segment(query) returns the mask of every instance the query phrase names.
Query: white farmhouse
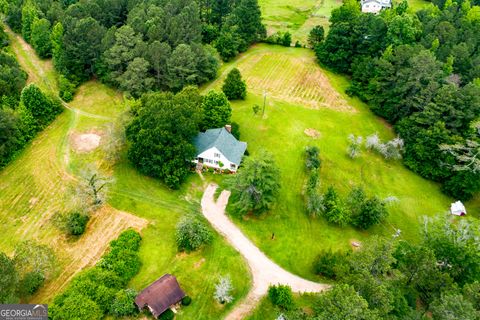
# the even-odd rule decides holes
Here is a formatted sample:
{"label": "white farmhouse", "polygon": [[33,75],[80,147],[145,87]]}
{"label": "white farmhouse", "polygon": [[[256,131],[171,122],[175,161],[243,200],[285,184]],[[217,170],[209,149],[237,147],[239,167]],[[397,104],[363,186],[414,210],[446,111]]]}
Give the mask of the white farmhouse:
{"label": "white farmhouse", "polygon": [[463,216],[467,214],[466,209],[462,202],[461,201],[457,201],[451,204],[451,214],[459,216]]}
{"label": "white farmhouse", "polygon": [[227,169],[233,172],[236,172],[241,162],[247,147],[247,143],[239,141],[231,134],[231,126],[228,125],[224,128],[210,129],[203,133],[199,133],[193,141],[197,151],[197,155],[193,162],[217,169]]}
{"label": "white farmhouse", "polygon": [[382,9],[391,8],[392,5],[391,0],[361,0],[362,12],[367,13],[371,13],[378,14]]}

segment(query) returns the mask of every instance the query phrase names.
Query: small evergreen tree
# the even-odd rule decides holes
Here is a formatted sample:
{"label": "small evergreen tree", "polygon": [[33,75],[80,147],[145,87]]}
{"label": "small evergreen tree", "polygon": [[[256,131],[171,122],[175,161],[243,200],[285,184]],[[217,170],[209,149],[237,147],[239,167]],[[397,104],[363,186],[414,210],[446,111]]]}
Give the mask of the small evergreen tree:
{"label": "small evergreen tree", "polygon": [[244,167],[236,176],[233,184],[233,188],[232,192],[235,206],[240,214],[244,214],[252,212],[258,215],[268,211],[273,205],[278,197],[280,186],[280,173],[273,159],[272,155],[266,152],[262,152],[257,158],[247,158],[244,163]]}
{"label": "small evergreen tree", "polygon": [[223,85],[222,90],[225,94],[229,100],[239,100],[237,99],[245,100],[247,92],[246,83],[242,79],[240,71],[236,68],[233,68],[228,74]]}
{"label": "small evergreen tree", "polygon": [[372,226],[381,222],[388,216],[388,212],[386,208],[385,203],[377,197],[373,197],[366,200],[362,203],[359,214],[355,217],[354,221],[354,225],[362,229],[367,229]]}
{"label": "small evergreen tree", "polygon": [[344,226],[347,225],[350,219],[348,212],[344,207],[342,202],[340,198],[334,188],[330,186],[327,191],[324,195],[323,203],[325,208],[324,211],[324,215],[327,221],[331,223],[336,224],[340,226]]}

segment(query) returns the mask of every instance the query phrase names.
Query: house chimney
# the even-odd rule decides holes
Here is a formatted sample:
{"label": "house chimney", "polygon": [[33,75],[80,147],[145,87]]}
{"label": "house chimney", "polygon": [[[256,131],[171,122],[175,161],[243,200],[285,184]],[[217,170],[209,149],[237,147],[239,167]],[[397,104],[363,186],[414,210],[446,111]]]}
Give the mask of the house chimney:
{"label": "house chimney", "polygon": [[226,126],[225,124],[225,128],[230,134],[232,130],[232,126],[228,124]]}

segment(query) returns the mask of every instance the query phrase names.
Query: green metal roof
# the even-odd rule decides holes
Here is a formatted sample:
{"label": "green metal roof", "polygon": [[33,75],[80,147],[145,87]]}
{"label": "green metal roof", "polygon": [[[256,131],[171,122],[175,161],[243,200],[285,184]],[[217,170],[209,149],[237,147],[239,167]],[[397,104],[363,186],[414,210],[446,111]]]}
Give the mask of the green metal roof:
{"label": "green metal roof", "polygon": [[197,155],[198,155],[209,149],[214,147],[218,149],[230,162],[234,163],[238,166],[241,162],[243,156],[247,147],[247,143],[239,141],[230,133],[224,128],[220,128],[216,129],[210,129],[203,133],[200,133],[195,137],[193,142],[197,150]]}

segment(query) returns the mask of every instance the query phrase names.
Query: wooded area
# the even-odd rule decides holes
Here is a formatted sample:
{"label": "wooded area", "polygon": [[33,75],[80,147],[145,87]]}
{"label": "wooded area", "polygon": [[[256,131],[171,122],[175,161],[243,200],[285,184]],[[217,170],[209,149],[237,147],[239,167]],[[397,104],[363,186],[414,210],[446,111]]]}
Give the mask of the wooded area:
{"label": "wooded area", "polygon": [[[367,102],[375,113],[390,122],[405,143],[404,164],[424,177],[443,183],[444,192],[459,199],[468,200],[480,189],[480,171],[467,158],[477,153],[479,148],[472,148],[471,141],[478,142],[479,138],[478,124],[474,122],[480,114],[480,38],[479,34],[480,18],[478,7],[473,7],[469,1],[451,2],[434,2],[435,6],[413,13],[409,10],[406,0],[392,10],[384,10],[378,15],[362,14],[356,1],[347,1],[344,5],[332,12],[331,27],[326,39],[314,47],[321,63],[338,72],[350,74],[353,80],[348,92]],[[453,146],[463,146],[462,152],[452,153]]]}

